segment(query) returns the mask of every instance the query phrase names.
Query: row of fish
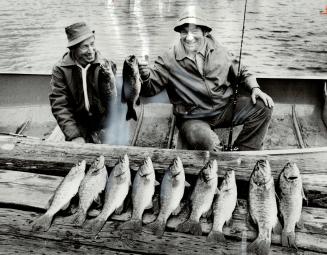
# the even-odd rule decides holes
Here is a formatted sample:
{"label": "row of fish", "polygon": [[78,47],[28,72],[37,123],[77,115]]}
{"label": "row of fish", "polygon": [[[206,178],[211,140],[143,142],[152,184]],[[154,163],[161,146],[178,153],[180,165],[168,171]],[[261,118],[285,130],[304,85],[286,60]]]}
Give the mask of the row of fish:
{"label": "row of fish", "polygon": [[[32,227],[33,231],[40,230],[47,231],[55,214],[60,210],[68,207],[72,198],[78,193],[79,197],[79,203],[77,211],[71,218],[76,225],[83,226],[96,235],[102,228],[107,220],[114,212],[120,214],[123,210],[123,205],[132,184],[132,190],[131,194],[133,207],[131,219],[118,227],[122,230],[131,230],[138,232],[142,230],[142,217],[145,210],[153,207],[153,197],[157,183],[151,159],[147,157],[139,168],[132,183],[128,156],[124,155],[114,167],[108,176],[103,155],[97,158],[85,175],[86,164],[84,160],[77,165],[73,167],[58,187],[50,203],[49,208],[45,214],[35,220]],[[212,229],[207,237],[208,241],[216,242],[225,240],[223,229],[224,224],[230,221],[237,202],[237,190],[234,170],[227,171],[222,182],[218,188],[218,166],[216,160],[210,160],[200,171],[190,198],[190,215],[188,219],[177,226],[177,231],[198,235],[202,235],[200,220],[201,216],[207,216],[213,213],[213,220]],[[268,160],[259,160],[256,164],[250,178],[249,197],[249,211],[254,223],[258,226],[258,238],[248,246],[248,250],[261,254],[269,254],[272,230],[278,228],[277,205],[275,194],[274,180],[271,174],[270,166]],[[281,217],[285,226],[282,232],[282,246],[295,246],[295,224],[299,222],[302,206],[303,191],[300,173],[295,163],[288,163],[281,172],[279,179],[280,194],[279,196]],[[172,215],[177,215],[181,210],[181,202],[184,195],[185,186],[189,186],[185,179],[185,175],[182,162],[178,156],[164,173],[160,188],[160,211],[155,221],[144,226],[158,236],[163,235],[168,218]],[[85,222],[89,209],[94,201],[101,205],[100,195],[101,191],[105,191],[103,207],[101,212],[94,218]]]}
{"label": "row of fish", "polygon": [[250,178],[249,189],[249,212],[254,223],[258,228],[258,237],[248,247],[248,252],[254,252],[261,255],[269,254],[272,232],[279,234],[281,233],[282,246],[297,248],[295,241],[295,225],[301,226],[301,221],[300,220],[302,208],[302,203],[303,199],[306,199],[303,191],[301,175],[296,163],[287,163],[281,172],[278,179],[278,187],[277,198],[279,201],[280,217],[283,222],[283,228],[281,231],[281,226],[278,219],[278,207],[276,199],[276,194],[273,175],[272,177],[269,161],[265,160],[259,160],[256,164]]}

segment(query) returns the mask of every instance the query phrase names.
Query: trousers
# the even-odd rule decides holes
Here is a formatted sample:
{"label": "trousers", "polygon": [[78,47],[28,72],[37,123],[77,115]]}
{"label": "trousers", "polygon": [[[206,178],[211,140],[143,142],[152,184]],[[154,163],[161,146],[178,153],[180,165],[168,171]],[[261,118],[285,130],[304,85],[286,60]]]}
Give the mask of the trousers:
{"label": "trousers", "polygon": [[193,149],[214,151],[221,150],[221,144],[218,135],[212,130],[216,128],[224,128],[229,127],[232,121],[234,126],[239,125],[243,125],[243,129],[235,140],[234,145],[239,150],[262,150],[264,140],[271,118],[273,109],[266,106],[261,99],[257,99],[256,104],[253,104],[250,96],[240,95],[237,100],[234,117],[233,116],[233,104],[232,99],[221,112],[215,116],[198,119],[189,119],[177,118],[177,126],[181,135],[183,140],[186,141],[188,149]]}

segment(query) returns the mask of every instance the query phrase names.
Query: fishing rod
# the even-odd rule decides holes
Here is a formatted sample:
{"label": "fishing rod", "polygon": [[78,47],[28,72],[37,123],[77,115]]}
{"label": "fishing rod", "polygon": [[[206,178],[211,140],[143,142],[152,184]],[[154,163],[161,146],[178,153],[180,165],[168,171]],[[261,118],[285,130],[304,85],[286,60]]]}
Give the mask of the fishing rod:
{"label": "fishing rod", "polygon": [[240,72],[241,64],[242,50],[244,34],[245,27],[246,13],[247,4],[247,0],[245,0],[244,14],[243,21],[242,34],[241,39],[241,43],[239,57],[238,73],[237,74],[236,83],[233,89],[234,89],[233,102],[232,115],[230,128],[229,133],[228,143],[227,147],[226,144],[223,149],[225,151],[233,151],[237,149],[232,146],[233,129],[234,127],[233,120],[235,116],[236,105],[237,101],[238,93],[238,89],[240,81]]}

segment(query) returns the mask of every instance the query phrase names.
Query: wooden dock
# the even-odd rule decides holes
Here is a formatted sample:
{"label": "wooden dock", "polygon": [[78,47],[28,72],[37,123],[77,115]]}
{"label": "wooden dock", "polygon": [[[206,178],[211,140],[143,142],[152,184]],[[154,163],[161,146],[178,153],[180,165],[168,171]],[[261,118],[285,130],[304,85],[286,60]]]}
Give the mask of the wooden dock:
{"label": "wooden dock", "polygon": [[[66,142],[51,142],[20,138],[0,137],[0,200],[1,204],[0,213],[0,245],[6,249],[6,254],[22,253],[26,251],[35,254],[157,254],[244,254],[246,245],[257,236],[256,231],[248,221],[247,200],[247,185],[249,176],[258,157],[269,159],[275,179],[285,163],[290,159],[290,155],[286,158],[281,150],[253,152],[226,152],[214,154],[204,151],[171,150],[167,149],[86,144],[82,145]],[[144,230],[141,234],[120,231],[116,229],[120,222],[128,220],[130,216],[130,210],[126,207],[122,215],[113,215],[99,234],[97,238],[92,237],[88,232],[71,224],[66,215],[61,214],[56,217],[49,231],[44,233],[32,232],[30,224],[36,217],[45,212],[49,200],[61,180],[74,164],[82,159],[86,159],[89,165],[100,153],[105,156],[108,170],[116,163],[117,159],[126,153],[129,155],[132,170],[136,170],[146,155],[152,158],[157,177],[160,183],[164,169],[172,162],[174,157],[179,156],[184,164],[187,179],[191,183],[198,172],[209,159],[216,158],[219,163],[219,177],[222,177],[226,170],[235,169],[239,196],[238,206],[233,215],[232,225],[224,228],[224,232],[228,239],[227,243],[219,244],[211,244],[206,241],[206,237],[211,228],[211,219],[202,219],[203,236],[195,236],[175,232],[176,225],[186,219],[187,215],[185,210],[180,215],[169,219],[167,229],[163,237],[159,238]],[[327,162],[327,148],[317,148],[309,154],[307,149],[299,149],[293,152],[291,159],[297,163],[302,173],[304,185],[309,201],[304,206],[302,214],[304,225],[303,229],[296,230],[296,239],[299,249],[298,254],[322,254],[327,253],[327,245],[325,241],[327,230],[327,209],[326,202],[327,170],[324,166]],[[271,254],[290,254],[291,250],[281,247],[280,242],[280,236],[273,234],[272,241]],[[155,215],[150,211],[145,214],[143,220],[145,224],[155,220]],[[187,195],[191,190],[186,190]]]}

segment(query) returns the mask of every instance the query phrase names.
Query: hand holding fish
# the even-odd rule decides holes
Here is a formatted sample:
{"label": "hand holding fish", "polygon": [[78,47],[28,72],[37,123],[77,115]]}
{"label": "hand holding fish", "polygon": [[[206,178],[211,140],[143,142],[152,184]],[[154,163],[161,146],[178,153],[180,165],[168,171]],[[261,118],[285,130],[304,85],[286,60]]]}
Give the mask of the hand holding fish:
{"label": "hand holding fish", "polygon": [[145,60],[138,60],[138,66],[141,78],[143,79],[141,80],[147,80],[150,75],[150,70],[148,62],[148,55],[145,55]]}
{"label": "hand holding fish", "polygon": [[102,63],[100,65],[100,69],[103,75],[107,78],[112,78],[114,75],[110,62],[106,59],[104,59]]}

